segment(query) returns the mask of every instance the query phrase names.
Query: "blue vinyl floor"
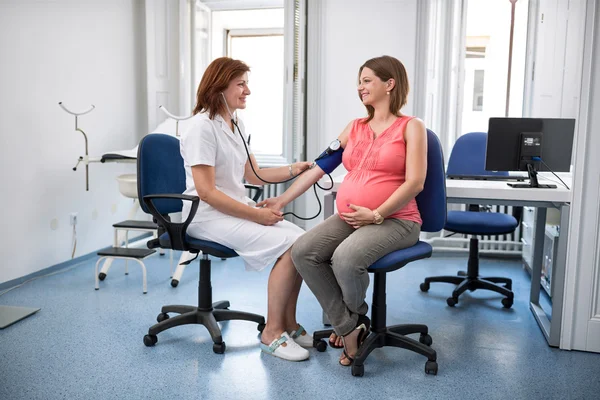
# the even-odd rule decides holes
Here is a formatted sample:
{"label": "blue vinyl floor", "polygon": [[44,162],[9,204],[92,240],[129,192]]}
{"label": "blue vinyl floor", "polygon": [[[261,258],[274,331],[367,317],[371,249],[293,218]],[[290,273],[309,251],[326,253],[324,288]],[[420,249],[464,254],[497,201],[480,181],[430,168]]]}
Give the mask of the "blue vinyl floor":
{"label": "blue vinyl floor", "polygon": [[[142,294],[141,271],[135,263],[129,263],[129,275],[124,275],[123,261],[115,261],[99,292],[94,290],[94,258],[68,271],[34,280],[0,297],[0,304],[42,308],[38,313],[0,331],[0,400],[30,399],[364,399],[600,399],[600,354],[558,350],[548,346],[528,306],[529,278],[518,261],[482,259],[482,274],[512,277],[515,300],[512,310],[503,309],[498,295],[485,291],[467,292],[454,309],[445,305],[453,287],[448,284],[432,284],[429,293],[420,293],[419,284],[425,276],[452,274],[466,266],[466,256],[437,257],[417,262],[387,276],[388,325],[403,323],[423,323],[428,325],[438,357],[439,373],[435,377],[424,373],[425,357],[402,349],[388,348],[375,350],[365,362],[365,377],[352,377],[349,369],[337,364],[340,350],[329,348],[324,354],[312,349],[310,360],[299,363],[286,362],[261,353],[255,323],[234,321],[221,324],[228,350],[223,355],[213,354],[210,335],[201,325],[178,327],[159,334],[157,346],[151,348],[144,346],[142,339],[164,304],[195,304],[197,300],[198,263],[189,264],[177,289],[170,286],[168,256],[146,259],[148,271],[148,294]],[[222,260],[213,260],[213,300],[230,300],[231,308],[265,314],[268,269],[259,273],[245,272],[239,259]],[[304,285],[299,299],[298,320],[310,331],[322,328],[320,307],[311,292]]]}

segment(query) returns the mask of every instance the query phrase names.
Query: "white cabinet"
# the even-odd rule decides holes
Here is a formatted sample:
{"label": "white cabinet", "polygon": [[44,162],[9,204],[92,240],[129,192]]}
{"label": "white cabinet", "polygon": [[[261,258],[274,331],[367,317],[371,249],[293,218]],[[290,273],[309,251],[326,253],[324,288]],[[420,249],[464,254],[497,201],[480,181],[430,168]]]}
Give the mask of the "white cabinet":
{"label": "white cabinet", "polygon": [[[552,294],[552,286],[553,264],[556,257],[556,240],[559,234],[559,227],[551,222],[553,219],[553,214],[549,214],[546,222],[543,252],[541,285],[550,297]],[[535,238],[535,225],[537,209],[532,207],[523,207],[523,213],[521,225],[522,227],[522,236],[521,240],[523,244],[522,249],[522,256],[524,267],[531,276],[533,259],[533,249]]]}
{"label": "white cabinet", "polygon": [[555,225],[549,225],[547,224],[545,228],[545,234],[543,252],[542,272],[541,281],[542,286],[548,294],[550,296],[552,296],[553,288],[555,268],[553,268],[557,255],[557,247],[556,245],[559,234],[559,226]]}
{"label": "white cabinet", "polygon": [[537,209],[533,207],[523,207],[523,212],[521,226],[522,224],[522,236],[521,240],[523,244],[522,249],[522,258],[524,263],[524,267],[531,273],[531,267],[533,260],[533,249],[535,230],[536,211]]}

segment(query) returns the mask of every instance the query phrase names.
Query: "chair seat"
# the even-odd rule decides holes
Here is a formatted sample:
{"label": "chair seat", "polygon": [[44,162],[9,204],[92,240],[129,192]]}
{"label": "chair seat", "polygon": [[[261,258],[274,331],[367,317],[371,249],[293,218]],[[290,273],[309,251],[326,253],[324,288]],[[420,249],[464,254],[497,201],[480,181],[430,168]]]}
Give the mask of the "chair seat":
{"label": "chair seat", "polygon": [[368,268],[368,272],[389,272],[400,268],[408,263],[413,261],[430,257],[432,253],[432,247],[427,243],[420,241],[415,245],[408,248],[395,251],[388,254],[379,259]]}
{"label": "chair seat", "polygon": [[126,228],[135,229],[143,229],[154,230],[158,229],[158,225],[152,221],[130,220],[126,220],[113,224],[113,228],[119,228],[128,229]]}
{"label": "chair seat", "polygon": [[448,211],[447,220],[444,229],[450,231],[458,233],[477,235],[494,235],[507,234],[513,232],[518,225],[518,221],[513,216],[502,213],[490,212],[453,211],[452,211]]}
{"label": "chair seat", "polygon": [[[227,247],[222,245],[215,242],[194,238],[187,234],[186,235],[186,241],[190,247],[190,248],[201,251],[206,254],[222,258],[228,258],[237,257],[238,255],[235,251]],[[162,247],[170,248],[170,241],[168,233],[164,233],[159,237],[159,242]]]}
{"label": "chair seat", "polygon": [[107,249],[98,251],[97,254],[99,256],[127,257],[128,258],[143,259],[150,255],[155,253],[157,250],[147,249],[126,248],[116,247],[112,247]]}

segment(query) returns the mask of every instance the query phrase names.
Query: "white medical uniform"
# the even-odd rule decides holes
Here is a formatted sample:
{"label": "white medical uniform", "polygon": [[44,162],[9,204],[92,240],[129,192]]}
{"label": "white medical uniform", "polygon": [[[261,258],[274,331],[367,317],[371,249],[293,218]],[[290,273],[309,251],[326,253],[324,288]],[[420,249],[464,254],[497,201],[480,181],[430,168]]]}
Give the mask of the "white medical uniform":
{"label": "white medical uniform", "polygon": [[[248,159],[242,139],[237,131],[234,134],[220,114],[212,120],[208,118],[208,113],[199,113],[189,120],[188,128],[181,135],[180,148],[186,174],[186,186],[185,195],[198,196],[192,176],[191,167],[197,165],[215,166],[215,184],[216,188],[237,201],[255,207],[254,202],[246,196],[246,190],[242,182],[245,170],[245,165]],[[206,203],[200,200],[198,209],[187,231],[190,236],[200,239],[213,241],[233,249],[243,258],[247,270],[259,271],[271,264],[293,245],[296,239],[304,233],[302,229],[290,222],[285,220],[269,227],[244,219],[225,214]],[[189,215],[191,203],[184,200],[182,214],[183,221]],[[243,123],[237,121],[241,131],[247,143],[247,138]]]}

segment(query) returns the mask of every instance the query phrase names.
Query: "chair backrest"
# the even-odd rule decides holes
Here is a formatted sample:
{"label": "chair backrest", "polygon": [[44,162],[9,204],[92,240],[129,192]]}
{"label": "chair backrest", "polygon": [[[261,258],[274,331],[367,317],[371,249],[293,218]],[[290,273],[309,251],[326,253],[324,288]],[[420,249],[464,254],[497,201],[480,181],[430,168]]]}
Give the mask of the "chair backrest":
{"label": "chair backrest", "polygon": [[485,171],[485,165],[487,138],[487,133],[483,132],[472,132],[463,135],[456,141],[451,151],[449,160],[447,173],[451,175],[487,175],[508,176],[508,171]]}
{"label": "chair backrest", "polygon": [[443,151],[439,140],[436,134],[427,128],[428,149],[427,160],[427,172],[423,190],[417,195],[416,200],[421,216],[423,222],[421,230],[427,232],[437,232],[444,228],[446,221],[447,212],[446,209],[446,189]]}
{"label": "chair backrest", "polygon": [[[180,151],[180,143],[178,139],[170,135],[162,134],[148,134],[140,141],[137,158],[137,174],[138,196],[143,212],[150,213],[142,199],[145,195],[162,194],[183,194],[186,188],[184,164]],[[163,215],[180,212],[182,208],[182,200],[160,199],[154,202],[157,209]]]}

